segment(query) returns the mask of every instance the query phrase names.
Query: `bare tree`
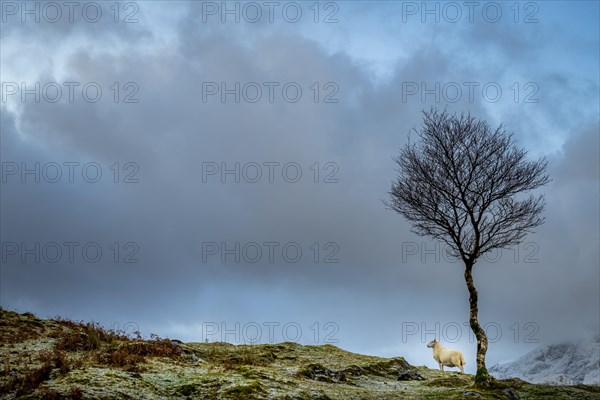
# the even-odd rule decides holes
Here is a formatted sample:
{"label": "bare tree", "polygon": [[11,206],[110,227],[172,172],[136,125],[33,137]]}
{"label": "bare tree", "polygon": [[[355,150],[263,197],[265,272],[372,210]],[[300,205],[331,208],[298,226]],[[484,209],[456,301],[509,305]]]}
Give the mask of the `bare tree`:
{"label": "bare tree", "polygon": [[478,320],[478,293],[474,285],[472,273],[474,264],[483,254],[492,250],[506,248],[519,244],[525,235],[545,221],[541,216],[544,206],[544,195],[523,195],[528,191],[538,188],[549,182],[545,160],[530,161],[526,159],[527,152],[514,144],[513,137],[501,125],[494,130],[487,122],[473,118],[470,114],[457,116],[433,109],[423,113],[423,124],[420,130],[415,129],[418,139],[416,143],[410,142],[403,147],[395,160],[399,168],[398,175],[391,188],[389,201],[383,203],[410,221],[416,234],[431,237],[447,244],[451,255],[465,263],[464,276],[469,293],[470,315],[470,326],[477,339],[476,374],[476,384],[486,387],[492,380],[486,370],[485,359],[488,346],[487,337]]}

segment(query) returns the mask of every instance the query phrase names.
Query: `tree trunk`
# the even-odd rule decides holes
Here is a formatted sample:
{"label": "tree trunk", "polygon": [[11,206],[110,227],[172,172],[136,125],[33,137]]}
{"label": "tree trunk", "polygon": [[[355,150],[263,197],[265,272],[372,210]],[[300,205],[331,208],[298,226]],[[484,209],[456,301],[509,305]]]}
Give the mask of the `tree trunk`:
{"label": "tree trunk", "polygon": [[480,325],[478,319],[478,293],[474,285],[472,274],[473,262],[465,262],[466,267],[465,272],[465,279],[469,293],[470,315],[470,326],[477,340],[476,366],[477,370],[475,380],[475,385],[484,387],[489,386],[492,380],[487,371],[485,363],[485,356],[487,351],[488,343],[487,337],[484,330]]}

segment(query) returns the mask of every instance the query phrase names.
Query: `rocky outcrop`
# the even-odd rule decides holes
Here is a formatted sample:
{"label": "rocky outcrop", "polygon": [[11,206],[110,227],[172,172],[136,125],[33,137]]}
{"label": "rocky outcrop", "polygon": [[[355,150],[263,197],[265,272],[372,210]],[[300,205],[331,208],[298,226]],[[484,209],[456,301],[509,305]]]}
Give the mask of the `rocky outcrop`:
{"label": "rocky outcrop", "polygon": [[488,370],[495,377],[503,379],[516,377],[532,383],[539,383],[557,385],[575,385],[579,384],[592,385],[600,385],[600,341],[598,337],[590,340],[584,340],[573,343],[565,343],[537,348],[514,361],[495,365]]}

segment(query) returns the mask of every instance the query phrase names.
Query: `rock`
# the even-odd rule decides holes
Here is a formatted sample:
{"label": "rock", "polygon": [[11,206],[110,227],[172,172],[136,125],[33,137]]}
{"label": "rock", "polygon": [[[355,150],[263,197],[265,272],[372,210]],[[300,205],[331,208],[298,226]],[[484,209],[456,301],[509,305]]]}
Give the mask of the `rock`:
{"label": "rock", "polygon": [[408,370],[400,371],[397,380],[401,381],[420,380],[425,380],[425,379],[420,373],[415,370],[410,369]]}
{"label": "rock", "polygon": [[516,400],[520,398],[513,388],[507,388],[503,390],[503,394],[509,399],[514,400]]}
{"label": "rock", "polygon": [[481,394],[477,392],[472,391],[468,391],[463,393],[463,397],[481,397]]}
{"label": "rock", "polygon": [[306,378],[319,381],[331,383],[338,382],[346,382],[347,380],[346,376],[343,372],[339,371],[335,371],[327,368],[320,364],[309,364],[301,369],[297,374]]}
{"label": "rock", "polygon": [[52,369],[49,375],[49,379],[56,379],[61,374],[60,369],[56,368]]}
{"label": "rock", "polygon": [[352,365],[348,367],[341,371],[343,373],[346,375],[353,376],[360,376],[362,375],[362,371],[360,367],[356,365]]}
{"label": "rock", "polygon": [[600,385],[600,375],[597,370],[600,362],[600,337],[539,347],[515,360],[492,366],[489,370],[490,374],[498,379],[517,378],[533,383],[557,385],[576,385],[581,384]]}
{"label": "rock", "polygon": [[197,354],[191,353],[184,353],[183,356],[185,360],[195,363],[197,363],[199,359],[196,355]]}

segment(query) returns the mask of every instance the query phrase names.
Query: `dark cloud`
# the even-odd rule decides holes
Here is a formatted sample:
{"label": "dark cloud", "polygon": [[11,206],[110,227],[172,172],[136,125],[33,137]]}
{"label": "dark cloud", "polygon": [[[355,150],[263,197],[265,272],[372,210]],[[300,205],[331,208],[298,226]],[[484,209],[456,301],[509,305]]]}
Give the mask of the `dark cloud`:
{"label": "dark cloud", "polygon": [[[420,110],[435,106],[470,112],[495,124],[504,122],[535,155],[549,155],[553,183],[544,190],[548,200],[547,223],[515,253],[507,249],[496,262],[482,262],[474,276],[481,293],[481,320],[502,326],[503,338],[490,349],[489,360],[498,361],[518,354],[530,344],[514,339],[511,327],[524,334],[527,321],[540,328],[535,337],[548,342],[565,333],[563,326],[584,334],[598,329],[598,121],[590,116],[587,100],[598,103],[592,92],[570,101],[582,80],[545,66],[539,85],[563,95],[557,105],[543,97],[535,104],[514,103],[507,94],[514,75],[504,72],[502,64],[510,64],[519,80],[531,71],[528,63],[510,59],[537,50],[539,29],[517,41],[515,32],[504,35],[499,26],[415,27],[428,33],[416,47],[410,34],[398,36],[398,46],[410,48],[410,55],[398,59],[384,83],[374,83],[371,71],[350,51],[335,51],[305,32],[307,25],[265,24],[201,24],[198,4],[184,4],[187,12],[171,42],[162,41],[156,33],[166,27],[140,24],[132,28],[102,31],[99,26],[52,28],[37,25],[34,33],[22,33],[43,44],[51,37],[95,38],[90,46],[75,46],[56,56],[65,67],[60,73],[49,68],[38,71],[40,81],[66,80],[97,83],[105,89],[101,102],[3,104],[2,110],[2,162],[97,162],[104,172],[101,182],[22,183],[12,175],[2,188],[2,242],[99,242],[105,256],[98,262],[23,263],[14,257],[2,265],[0,301],[4,307],[108,322],[135,321],[145,331],[200,341],[202,322],[297,322],[304,330],[303,340],[310,343],[312,323],[336,323],[338,344],[351,350],[389,355],[402,354],[421,364],[430,358],[418,334],[401,340],[407,326],[431,329],[437,322],[450,329],[458,322],[464,335],[458,346],[473,356],[467,335],[467,294],[460,265],[431,254],[406,255],[407,245],[432,250],[436,244],[412,234],[407,223],[382,205],[395,173],[392,159],[412,128],[420,123]],[[202,90],[204,82],[263,82],[296,83],[304,89],[301,102],[284,102],[278,88],[275,101],[221,103],[216,95],[203,103]],[[270,241],[299,243],[304,255],[299,263],[286,262],[279,251],[276,261],[221,263],[217,254],[203,262],[202,242],[261,243]],[[471,101],[465,92],[457,102],[437,101],[431,96],[404,96],[407,84],[470,83],[498,82],[507,92],[500,103],[492,103],[477,95]],[[260,183],[221,183],[215,175],[203,183],[202,162],[260,164],[264,175]],[[134,82],[139,88],[138,103],[114,103],[110,85]],[[318,82],[323,97],[327,81],[337,84],[339,103],[312,102],[312,83]],[[303,176],[297,184],[281,178],[281,165],[292,162],[301,165]],[[135,162],[137,183],[123,183],[127,162]],[[275,183],[268,183],[266,162],[277,162]],[[5,40],[12,45],[23,29],[15,26]],[[121,262],[132,251],[140,263]],[[119,183],[113,183],[115,161],[120,169]],[[562,105],[568,110],[581,108],[570,121]],[[321,262],[332,251],[338,263]],[[319,183],[314,183],[315,162],[319,162]],[[321,182],[332,171],[337,183]],[[118,263],[113,262],[115,241],[119,244]],[[318,263],[313,262],[315,241],[319,246]],[[487,57],[476,52],[486,46],[492,49]],[[544,129],[559,121],[550,134]],[[459,43],[477,45],[462,50]],[[349,29],[342,23],[339,27],[314,29]],[[96,51],[100,44],[112,51]],[[540,143],[548,134],[554,141]],[[115,46],[108,32],[119,39]],[[133,241],[138,248],[123,246]]]}

